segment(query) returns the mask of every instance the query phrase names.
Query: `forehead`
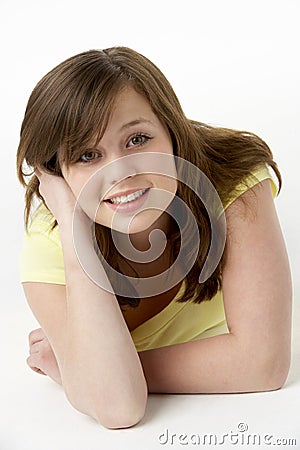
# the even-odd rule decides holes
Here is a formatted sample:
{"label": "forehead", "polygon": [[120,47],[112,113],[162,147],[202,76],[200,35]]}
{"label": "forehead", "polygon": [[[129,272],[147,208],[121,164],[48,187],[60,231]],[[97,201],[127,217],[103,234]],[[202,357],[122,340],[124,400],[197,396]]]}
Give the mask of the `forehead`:
{"label": "forehead", "polygon": [[71,145],[62,146],[59,152],[59,159],[67,164],[75,162],[82,153],[82,149],[91,146],[99,145],[101,140],[110,135],[115,135],[126,128],[142,122],[148,122],[148,126],[165,128],[153,111],[149,102],[145,95],[138,91],[132,86],[125,85],[112,97],[108,103],[104,102],[101,107],[96,109],[92,114],[90,124],[87,128],[87,122],[83,119],[81,126],[74,130],[73,136],[75,137],[75,142],[69,141]]}
{"label": "forehead", "polygon": [[146,97],[134,89],[130,87],[126,87],[119,92],[116,97],[114,103],[107,126],[108,129],[118,124],[115,122],[121,122],[125,124],[138,119],[142,117],[149,120],[158,120],[155,114],[152,109],[150,104]]}

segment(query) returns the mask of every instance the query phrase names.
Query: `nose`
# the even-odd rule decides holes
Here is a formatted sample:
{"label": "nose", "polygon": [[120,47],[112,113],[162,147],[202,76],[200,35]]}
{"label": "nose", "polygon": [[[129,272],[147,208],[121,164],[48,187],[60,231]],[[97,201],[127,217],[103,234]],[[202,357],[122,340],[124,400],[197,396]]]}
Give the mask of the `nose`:
{"label": "nose", "polygon": [[105,179],[107,182],[107,186],[111,187],[123,180],[129,178],[134,177],[137,173],[137,168],[133,157],[118,158],[113,161],[106,167],[105,172]]}
{"label": "nose", "polygon": [[128,178],[132,178],[137,174],[133,174],[131,175],[127,176],[129,177],[117,179],[112,181],[111,186],[113,186],[117,184],[122,180],[123,181],[127,179]]}

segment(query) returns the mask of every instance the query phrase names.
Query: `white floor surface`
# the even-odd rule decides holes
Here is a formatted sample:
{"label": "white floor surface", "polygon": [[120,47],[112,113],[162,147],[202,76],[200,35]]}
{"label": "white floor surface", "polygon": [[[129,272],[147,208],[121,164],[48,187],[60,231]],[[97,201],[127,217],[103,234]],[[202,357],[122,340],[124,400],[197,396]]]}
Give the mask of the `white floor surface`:
{"label": "white floor surface", "polygon": [[[145,418],[133,428],[118,430],[107,430],[91,418],[76,411],[68,402],[61,387],[48,378],[31,371],[26,364],[28,353],[28,332],[39,326],[33,317],[20,291],[19,310],[7,311],[1,327],[2,359],[0,398],[1,409],[0,432],[0,450],[114,450],[121,449],[198,448],[273,448],[277,446],[287,448],[300,448],[299,406],[300,388],[299,372],[300,366],[299,330],[296,326],[300,315],[299,301],[300,291],[295,286],[293,344],[293,358],[290,373],[284,388],[278,391],[263,393],[212,395],[150,395]],[[292,441],[287,445],[289,438],[297,441]]]}

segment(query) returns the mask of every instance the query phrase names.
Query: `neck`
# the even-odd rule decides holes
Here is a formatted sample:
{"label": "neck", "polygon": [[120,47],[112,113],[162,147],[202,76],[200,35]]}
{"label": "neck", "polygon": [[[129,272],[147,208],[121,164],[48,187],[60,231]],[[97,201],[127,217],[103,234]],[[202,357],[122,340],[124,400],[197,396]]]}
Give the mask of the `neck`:
{"label": "neck", "polygon": [[[141,252],[149,250],[151,246],[150,243],[149,236],[152,231],[158,229],[164,232],[167,239],[170,231],[171,226],[170,221],[170,216],[164,211],[159,218],[148,228],[142,232],[136,233],[130,235],[130,240],[135,249],[141,251]],[[160,233],[158,236],[161,237]]]}
{"label": "neck", "polygon": [[[169,266],[169,261],[171,248],[168,239],[171,228],[170,215],[163,213],[156,222],[155,222],[147,229],[142,232],[129,235],[130,242],[133,248],[132,257],[130,257],[130,250],[126,247],[128,251],[126,251],[127,258],[125,257],[121,265],[124,274],[132,275],[132,271],[130,268],[137,272],[139,277],[148,277],[156,275],[167,269]],[[157,229],[162,230],[166,237],[162,237],[160,233],[152,234],[151,239],[151,245],[149,240],[149,236],[152,231]],[[134,254],[134,250],[138,251],[138,261],[137,263]],[[144,252],[145,259],[143,263],[143,254]],[[151,254],[155,255],[152,259]],[[161,250],[165,246],[164,251]],[[159,257],[155,256],[161,254]],[[128,273],[129,270],[131,274]]]}

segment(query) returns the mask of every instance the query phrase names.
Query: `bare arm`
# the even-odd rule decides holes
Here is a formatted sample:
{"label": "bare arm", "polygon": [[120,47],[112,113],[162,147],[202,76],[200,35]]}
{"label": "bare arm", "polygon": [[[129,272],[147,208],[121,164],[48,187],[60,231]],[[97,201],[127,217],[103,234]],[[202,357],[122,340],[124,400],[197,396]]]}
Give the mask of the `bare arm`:
{"label": "bare arm", "polygon": [[[182,393],[219,393],[265,391],[278,389],[283,386],[288,374],[290,362],[291,339],[292,284],[288,258],[273,200],[269,180],[265,180],[243,194],[252,212],[246,211],[241,199],[237,199],[228,209],[226,214],[228,235],[226,245],[227,261],[223,272],[222,287],[226,317],[230,333],[196,341],[145,351],[139,353],[147,381],[149,392]],[[257,199],[251,194],[255,190]]]}
{"label": "bare arm", "polygon": [[62,384],[68,399],[76,409],[95,418],[103,425],[109,428],[119,428],[133,425],[143,417],[147,398],[147,386],[139,358],[115,296],[99,287],[90,280],[81,267],[74,252],[70,233],[66,227],[61,230],[66,274],[66,287],[56,285],[37,283],[23,283],[25,294],[32,309],[47,336],[55,354],[61,374]]}
{"label": "bare arm", "polygon": [[[66,287],[44,283],[23,283],[24,289],[30,306],[50,342],[57,360],[65,393],[71,404],[80,411],[93,417],[108,428],[120,428],[134,425],[143,417],[147,400],[147,386],[140,360],[115,295],[98,286],[88,277],[78,261],[73,245],[72,228],[72,215],[68,213],[60,214],[59,228],[65,265]],[[112,289],[104,270],[93,248],[90,224],[83,212],[79,221],[84,242],[90,258],[89,263],[103,286]],[[55,200],[53,192],[59,182],[63,184],[63,180],[56,180],[45,176],[45,190],[53,196],[48,196],[55,208]],[[66,192],[66,187],[62,185],[59,192]]]}

